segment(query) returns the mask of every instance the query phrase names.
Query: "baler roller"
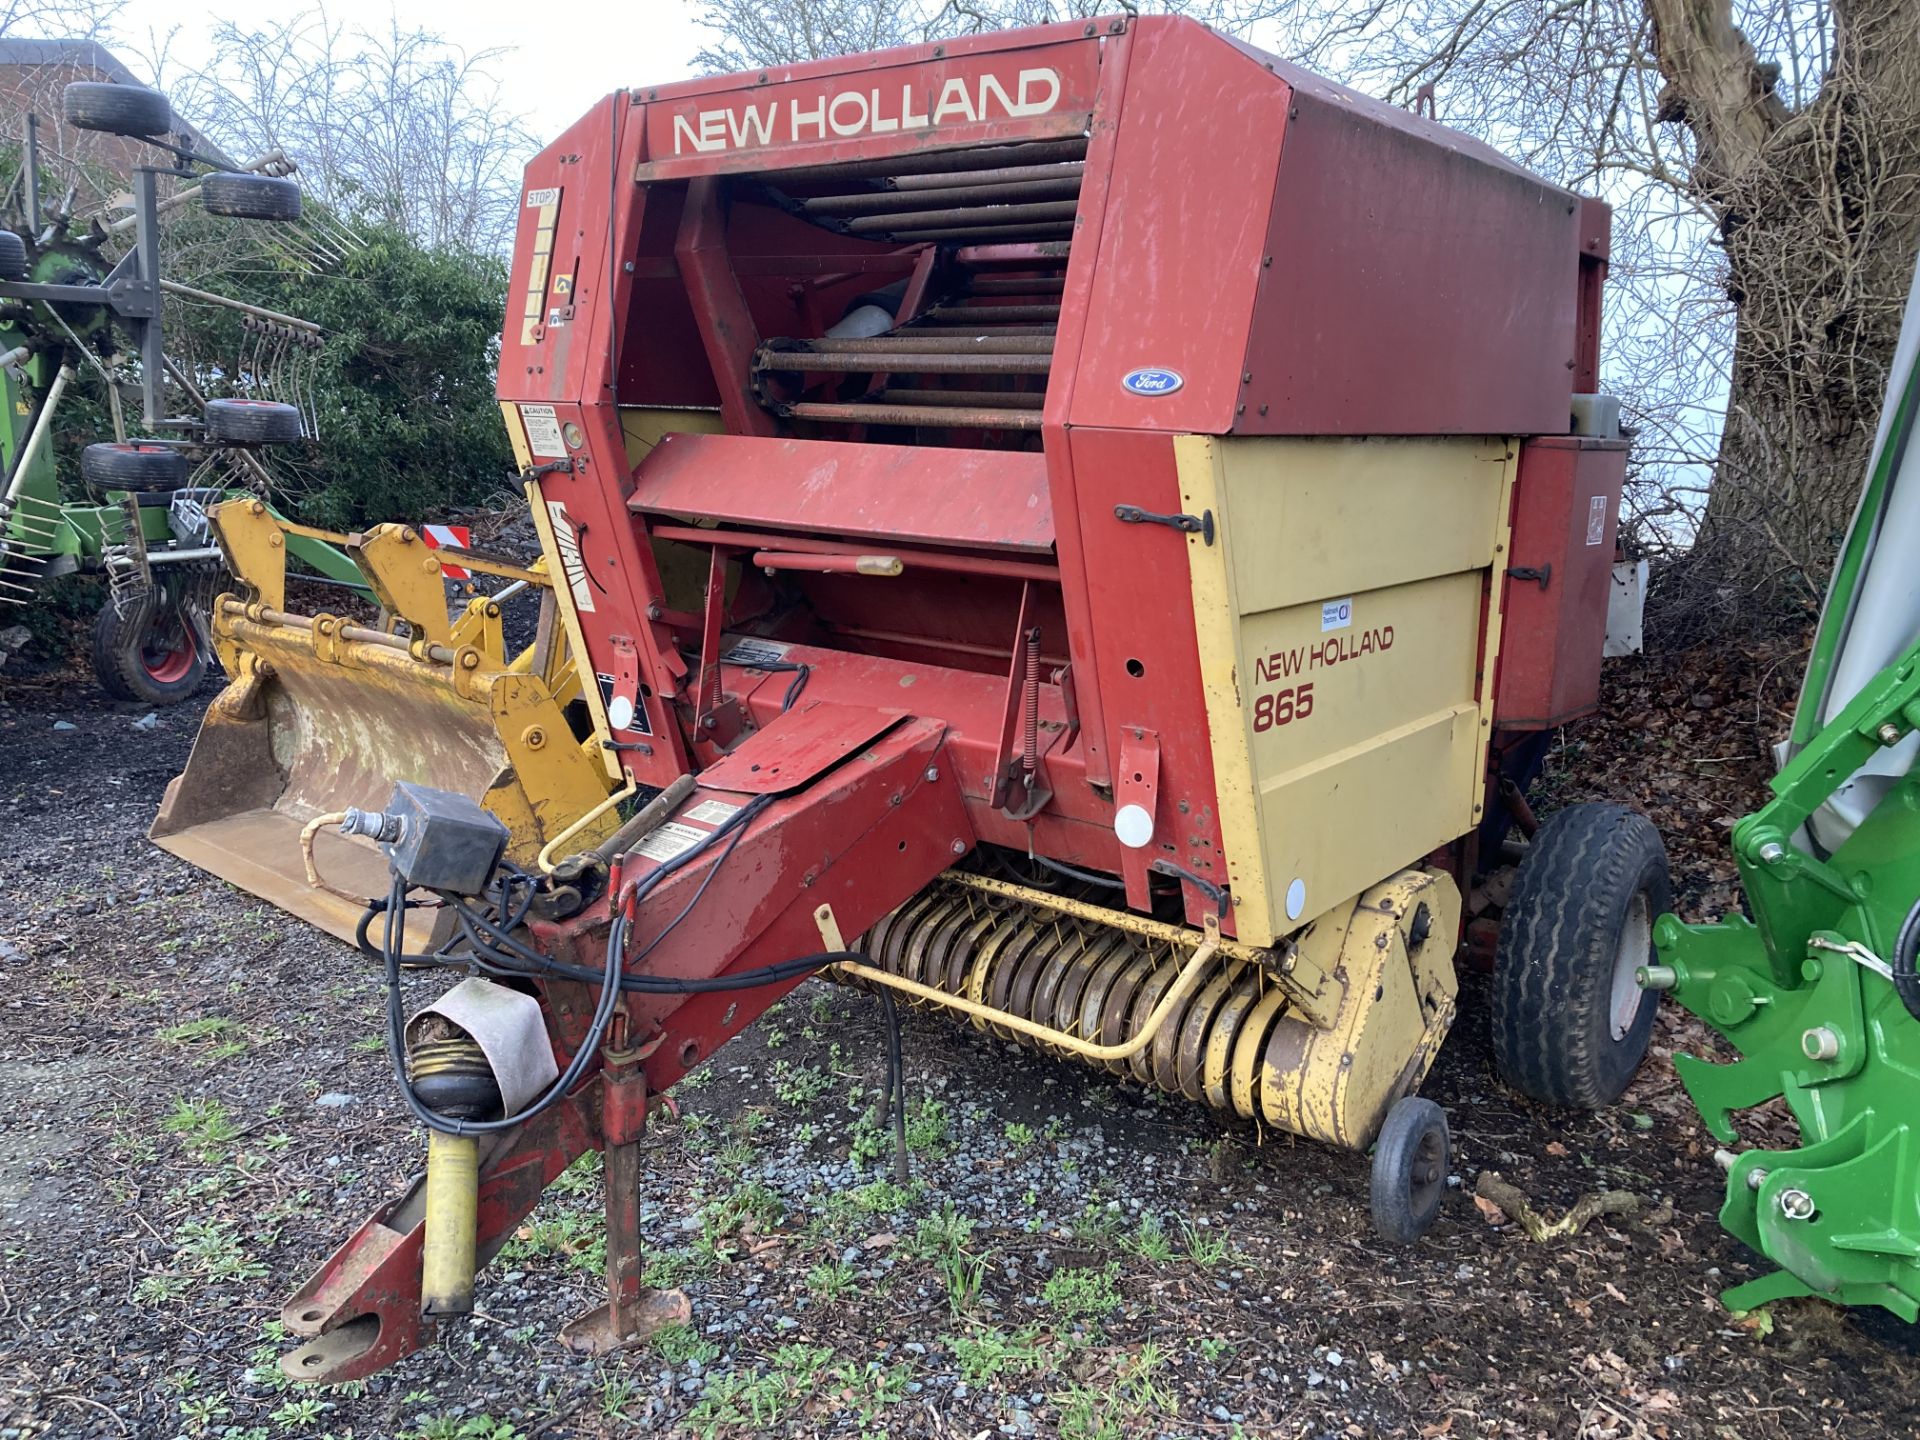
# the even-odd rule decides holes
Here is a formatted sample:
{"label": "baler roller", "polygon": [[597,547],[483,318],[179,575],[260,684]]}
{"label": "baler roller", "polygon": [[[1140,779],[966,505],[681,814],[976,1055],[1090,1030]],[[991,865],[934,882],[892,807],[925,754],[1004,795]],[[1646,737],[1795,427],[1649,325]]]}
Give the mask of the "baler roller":
{"label": "baler roller", "polygon": [[804,213],[816,217],[866,216],[928,208],[932,205],[1003,205],[1077,198],[1080,188],[1079,167],[1063,173],[1044,170],[1003,172],[1024,177],[982,184],[970,175],[967,184],[874,190],[851,194],[814,197],[799,202]]}
{"label": "baler roller", "polygon": [[1038,410],[968,406],[813,402],[798,402],[780,407],[780,414],[797,419],[871,425],[934,426],[947,428],[1040,430],[1043,420]]}
{"label": "baler roller", "polygon": [[961,172],[958,182],[948,175],[896,175],[888,183],[897,191],[944,190],[956,184],[974,186],[1024,185],[1069,180],[1077,184],[1088,168],[1077,159],[1046,165],[1009,165],[993,170],[970,170]]}
{"label": "baler roller", "polygon": [[851,234],[876,234],[903,233],[944,226],[964,226],[970,228],[989,226],[1036,225],[1071,222],[1077,210],[1077,199],[1022,204],[993,203],[984,205],[961,205],[940,209],[922,209],[903,213],[859,216],[843,222],[843,228]]}
{"label": "baler roller", "polygon": [[796,168],[770,173],[768,178],[781,185],[800,182],[875,177],[900,182],[912,177],[944,176],[962,172],[995,172],[1013,169],[1027,170],[1050,164],[1083,162],[1089,142],[1082,137],[1056,141],[1042,141],[959,150],[929,150],[914,155]]}
{"label": "baler roller", "polygon": [[[1274,1119],[1276,1104],[1262,1101],[1261,1072],[1289,1001],[1263,964],[1243,953],[1213,953],[1149,1036],[1144,1029],[1190,968],[1201,933],[1163,927],[1183,940],[1070,914],[1044,903],[974,890],[958,875],[933,886],[883,918],[860,944],[874,969],[1102,1048],[1145,1041],[1125,1058],[1088,1061],[1069,1047],[1041,1040],[977,1014],[968,1018],[975,1028],[1061,1057],[1081,1059],[1107,1071],[1248,1118]],[[939,1009],[939,1001],[907,994],[907,1004]],[[874,989],[874,982],[841,974],[848,984]]]}
{"label": "baler roller", "polygon": [[991,223],[984,223],[937,228],[906,228],[876,233],[871,238],[891,240],[901,244],[925,241],[945,241],[1001,244],[1054,242],[1063,243],[1071,240],[1074,227],[1070,221],[1046,222],[1030,222],[1023,224]]}
{"label": "baler roller", "polygon": [[1061,295],[1064,291],[1064,276],[974,276],[965,283],[964,292],[968,297]]}
{"label": "baler roller", "polygon": [[952,352],[956,345],[963,347],[965,353],[990,354],[1052,354],[1053,332],[1050,328],[1044,334],[1007,336],[999,333],[975,336],[957,335],[951,332],[929,335],[896,332],[878,337],[782,341],[764,348],[772,351],[802,355],[841,354],[868,355],[902,351],[935,353]]}
{"label": "baler roller", "polygon": [[876,372],[901,373],[1012,375],[1046,375],[1052,365],[1051,353],[1021,354],[986,354],[971,352],[928,352],[898,349],[842,353],[794,352],[763,347],[754,354],[754,371],[813,371],[859,373]]}
{"label": "baler roller", "polygon": [[960,390],[888,388],[864,398],[863,403],[886,405],[904,405],[961,408],[975,407],[1040,410],[1045,404],[1044,392],[1033,391]]}
{"label": "baler roller", "polygon": [[936,306],[917,319],[916,323],[934,326],[971,326],[976,324],[1058,322],[1062,307],[1058,304],[997,304],[977,305],[961,304]]}

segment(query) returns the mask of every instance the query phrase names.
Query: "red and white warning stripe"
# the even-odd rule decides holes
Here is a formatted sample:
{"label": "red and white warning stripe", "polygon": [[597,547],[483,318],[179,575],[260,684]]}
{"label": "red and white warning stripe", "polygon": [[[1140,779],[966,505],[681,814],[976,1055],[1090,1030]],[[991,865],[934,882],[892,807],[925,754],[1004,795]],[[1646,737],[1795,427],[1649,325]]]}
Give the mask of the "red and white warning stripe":
{"label": "red and white warning stripe", "polygon": [[[427,524],[420,527],[421,533],[429,548],[438,549],[444,546],[460,549],[469,549],[471,541],[469,527]],[[443,577],[453,579],[470,579],[470,571],[447,560],[442,560],[441,565]]]}

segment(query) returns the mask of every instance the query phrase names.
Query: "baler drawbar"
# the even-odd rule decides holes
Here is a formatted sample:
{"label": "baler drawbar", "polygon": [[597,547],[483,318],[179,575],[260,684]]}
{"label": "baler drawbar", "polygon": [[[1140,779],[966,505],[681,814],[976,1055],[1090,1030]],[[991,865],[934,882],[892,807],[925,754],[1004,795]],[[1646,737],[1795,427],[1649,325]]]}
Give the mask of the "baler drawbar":
{"label": "baler drawbar", "polygon": [[[473,1274],[583,1150],[607,1151],[608,1303],[569,1329],[587,1349],[627,1344],[687,1307],[641,1285],[637,1145],[651,1104],[793,986],[817,972],[1301,1136],[1375,1151],[1372,1210],[1383,1237],[1413,1242],[1437,1213],[1449,1166],[1445,1117],[1415,1093],[1453,1020],[1464,894],[1503,841],[1550,729],[1594,706],[1624,452],[1613,405],[1595,392],[1609,214],[1444,127],[1350,93],[1181,19],[1115,17],[612,95],[528,165],[498,387],[542,549],[543,627],[533,652],[509,659],[484,604],[448,627],[407,600],[405,634],[287,615],[269,573],[216,607],[221,656],[234,678],[157,827],[168,845],[340,931],[355,918],[299,881],[312,858],[374,897],[358,927],[387,965],[398,1080],[434,1140],[426,1178],[373,1216],[285,1307],[294,1377],[343,1381],[386,1367],[472,1303]],[[1506,1018],[1508,1070],[1536,1094],[1609,1100],[1644,1050],[1654,999],[1633,986],[1665,860],[1602,896],[1616,946],[1575,956],[1545,939],[1502,939],[1504,969],[1566,1002]],[[454,966],[469,977],[410,1021],[398,1001],[403,966]],[[1594,845],[1645,844],[1644,823],[1607,806]],[[227,548],[263,556],[256,515],[215,517]],[[377,531],[355,553],[404,576],[405,541]],[[404,706],[405,735],[365,722],[382,704]]]}

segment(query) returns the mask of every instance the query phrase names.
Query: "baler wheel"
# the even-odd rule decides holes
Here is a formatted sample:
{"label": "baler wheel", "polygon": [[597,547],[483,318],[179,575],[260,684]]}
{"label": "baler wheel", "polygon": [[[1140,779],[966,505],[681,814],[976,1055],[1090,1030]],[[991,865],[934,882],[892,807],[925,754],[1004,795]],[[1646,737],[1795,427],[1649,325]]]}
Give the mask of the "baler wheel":
{"label": "baler wheel", "polygon": [[1652,960],[1652,923],[1672,904],[1668,860],[1657,830],[1645,817],[1617,804],[1583,803],[1556,812],[1539,827],[1520,865],[1501,928],[1492,981],[1491,1036],[1497,1067],[1505,1083],[1535,1099],[1562,1106],[1598,1109],[1623,1094],[1648,1047],[1659,993],[1639,988],[1634,974]]}
{"label": "baler wheel", "polygon": [[1445,1192],[1451,1157],[1449,1131],[1444,1111],[1434,1101],[1410,1095],[1393,1103],[1377,1139],[1372,1160],[1370,1196],[1372,1221],[1379,1236],[1392,1243],[1410,1246],[1423,1236],[1437,1216]]}
{"label": "baler wheel", "polygon": [[115,699],[159,707],[180,703],[195,695],[207,672],[207,658],[201,651],[197,629],[181,603],[157,590],[147,605],[128,604],[123,611],[109,599],[98,613],[93,629],[91,660],[102,690]]}

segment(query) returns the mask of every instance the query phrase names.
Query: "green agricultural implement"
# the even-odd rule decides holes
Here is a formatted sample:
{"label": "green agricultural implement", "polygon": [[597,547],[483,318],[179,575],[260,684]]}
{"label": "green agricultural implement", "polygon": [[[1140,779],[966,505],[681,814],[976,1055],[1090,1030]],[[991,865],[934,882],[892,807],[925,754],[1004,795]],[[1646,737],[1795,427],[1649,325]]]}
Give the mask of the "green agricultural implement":
{"label": "green agricultural implement", "polygon": [[1654,928],[1660,962],[1639,971],[1642,985],[1668,991],[1740,1052],[1733,1064],[1677,1056],[1675,1066],[1711,1133],[1727,1147],[1736,1144],[1735,1113],[1784,1097],[1801,1131],[1798,1149],[1720,1152],[1729,1172],[1721,1220],[1729,1231],[1778,1267],[1722,1297],[1736,1311],[1795,1295],[1884,1308],[1912,1323],[1920,1314],[1920,778],[1914,767],[1920,710],[1920,452],[1911,443],[1920,387],[1920,283],[1911,294],[1866,488],[1836,568],[1771,801],[1734,827],[1733,846],[1751,916],[1692,926],[1666,914]]}
{"label": "green agricultural implement", "polygon": [[[166,97],[132,86],[78,82],[62,96],[68,127],[109,133],[156,148],[165,163],[133,169],[130,215],[78,214],[70,186],[63,202],[43,202],[37,118],[30,115],[11,209],[0,217],[0,580],[0,604],[25,604],[50,580],[76,573],[102,576],[108,590],[93,629],[92,663],[104,688],[119,698],[167,705],[194,694],[213,654],[206,612],[226,572],[206,516],[211,505],[236,494],[263,495],[272,487],[259,447],[308,439],[312,423],[298,403],[297,371],[321,343],[317,325],[167,280],[161,274],[161,215],[197,196],[208,213],[238,219],[298,221],[302,197],[277,152],[240,171],[166,138],[174,126]],[[208,399],[206,383],[166,355],[161,304],[167,294],[241,311],[248,343],[244,357],[219,378],[243,394]],[[62,496],[52,438],[55,418],[81,372],[99,374],[118,440],[86,447],[78,469],[88,497],[76,502]],[[346,555],[323,541],[289,531],[287,553],[318,576],[366,594],[364,579]],[[144,428],[164,438],[126,440],[121,395],[137,389]],[[180,182],[163,200],[162,177]]]}

